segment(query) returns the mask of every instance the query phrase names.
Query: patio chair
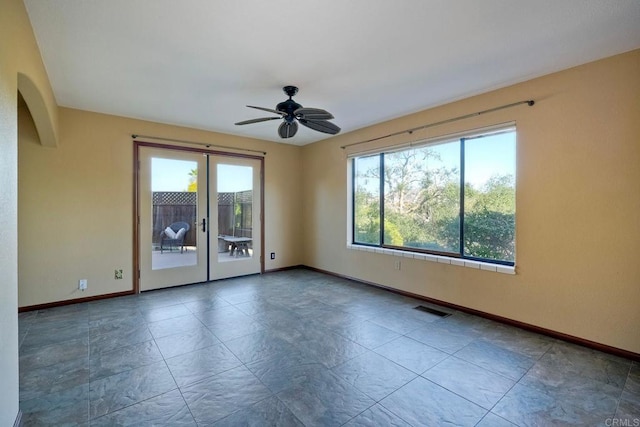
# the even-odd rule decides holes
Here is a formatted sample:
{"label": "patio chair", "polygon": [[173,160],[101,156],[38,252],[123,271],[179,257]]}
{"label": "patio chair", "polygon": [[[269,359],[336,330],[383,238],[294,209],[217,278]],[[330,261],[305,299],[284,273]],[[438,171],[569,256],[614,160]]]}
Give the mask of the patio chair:
{"label": "patio chair", "polygon": [[160,244],[161,254],[166,247],[171,251],[173,247],[180,248],[180,252],[183,253],[184,249],[184,241],[186,234],[190,229],[190,225],[186,222],[175,222],[171,224],[162,232]]}

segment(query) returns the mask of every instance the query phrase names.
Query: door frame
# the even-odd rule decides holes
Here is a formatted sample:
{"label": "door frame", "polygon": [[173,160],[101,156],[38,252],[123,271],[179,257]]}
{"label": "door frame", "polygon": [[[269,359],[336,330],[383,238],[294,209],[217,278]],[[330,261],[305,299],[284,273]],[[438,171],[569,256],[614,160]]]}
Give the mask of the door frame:
{"label": "door frame", "polygon": [[[170,144],[134,140],[133,149],[133,240],[133,291],[136,295],[140,293],[140,204],[140,172],[140,147],[147,147],[178,151],[183,151],[206,155],[211,155],[223,157],[241,158],[258,160],[260,163],[260,198],[259,202],[260,208],[260,238],[262,243],[260,249],[260,274],[263,274],[265,270],[265,263],[264,200],[264,156],[236,153],[202,148],[188,147]],[[207,278],[209,273],[207,270]]]}

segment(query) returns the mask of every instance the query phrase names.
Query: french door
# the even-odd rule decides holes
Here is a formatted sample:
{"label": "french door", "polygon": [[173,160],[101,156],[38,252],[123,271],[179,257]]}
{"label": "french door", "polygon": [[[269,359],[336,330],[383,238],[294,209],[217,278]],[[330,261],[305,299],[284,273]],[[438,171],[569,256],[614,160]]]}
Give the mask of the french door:
{"label": "french door", "polygon": [[257,273],[262,272],[262,195],[262,159],[248,157],[236,157],[212,152],[161,146],[154,144],[136,143],[138,163],[137,187],[138,289],[143,291]]}

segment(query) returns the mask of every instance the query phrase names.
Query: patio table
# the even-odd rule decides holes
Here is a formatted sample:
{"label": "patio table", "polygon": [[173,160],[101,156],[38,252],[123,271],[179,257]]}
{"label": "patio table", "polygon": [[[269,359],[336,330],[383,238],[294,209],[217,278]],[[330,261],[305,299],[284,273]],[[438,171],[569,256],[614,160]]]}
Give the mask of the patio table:
{"label": "patio table", "polygon": [[242,253],[248,256],[249,255],[248,248],[249,250],[249,245],[252,241],[252,238],[242,237],[238,237],[226,236],[222,238],[225,242],[229,243],[231,247],[230,252],[230,256],[234,256],[234,252],[236,257],[241,253]]}

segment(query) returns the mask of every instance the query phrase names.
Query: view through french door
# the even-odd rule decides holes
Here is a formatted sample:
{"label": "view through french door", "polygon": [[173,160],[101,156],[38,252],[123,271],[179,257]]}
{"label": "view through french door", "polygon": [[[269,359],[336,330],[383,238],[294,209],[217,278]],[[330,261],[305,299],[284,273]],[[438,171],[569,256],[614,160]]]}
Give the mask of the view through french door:
{"label": "view through french door", "polygon": [[138,165],[137,182],[138,290],[143,291],[257,273],[262,272],[262,182],[262,158],[240,157],[213,152],[136,142]]}

